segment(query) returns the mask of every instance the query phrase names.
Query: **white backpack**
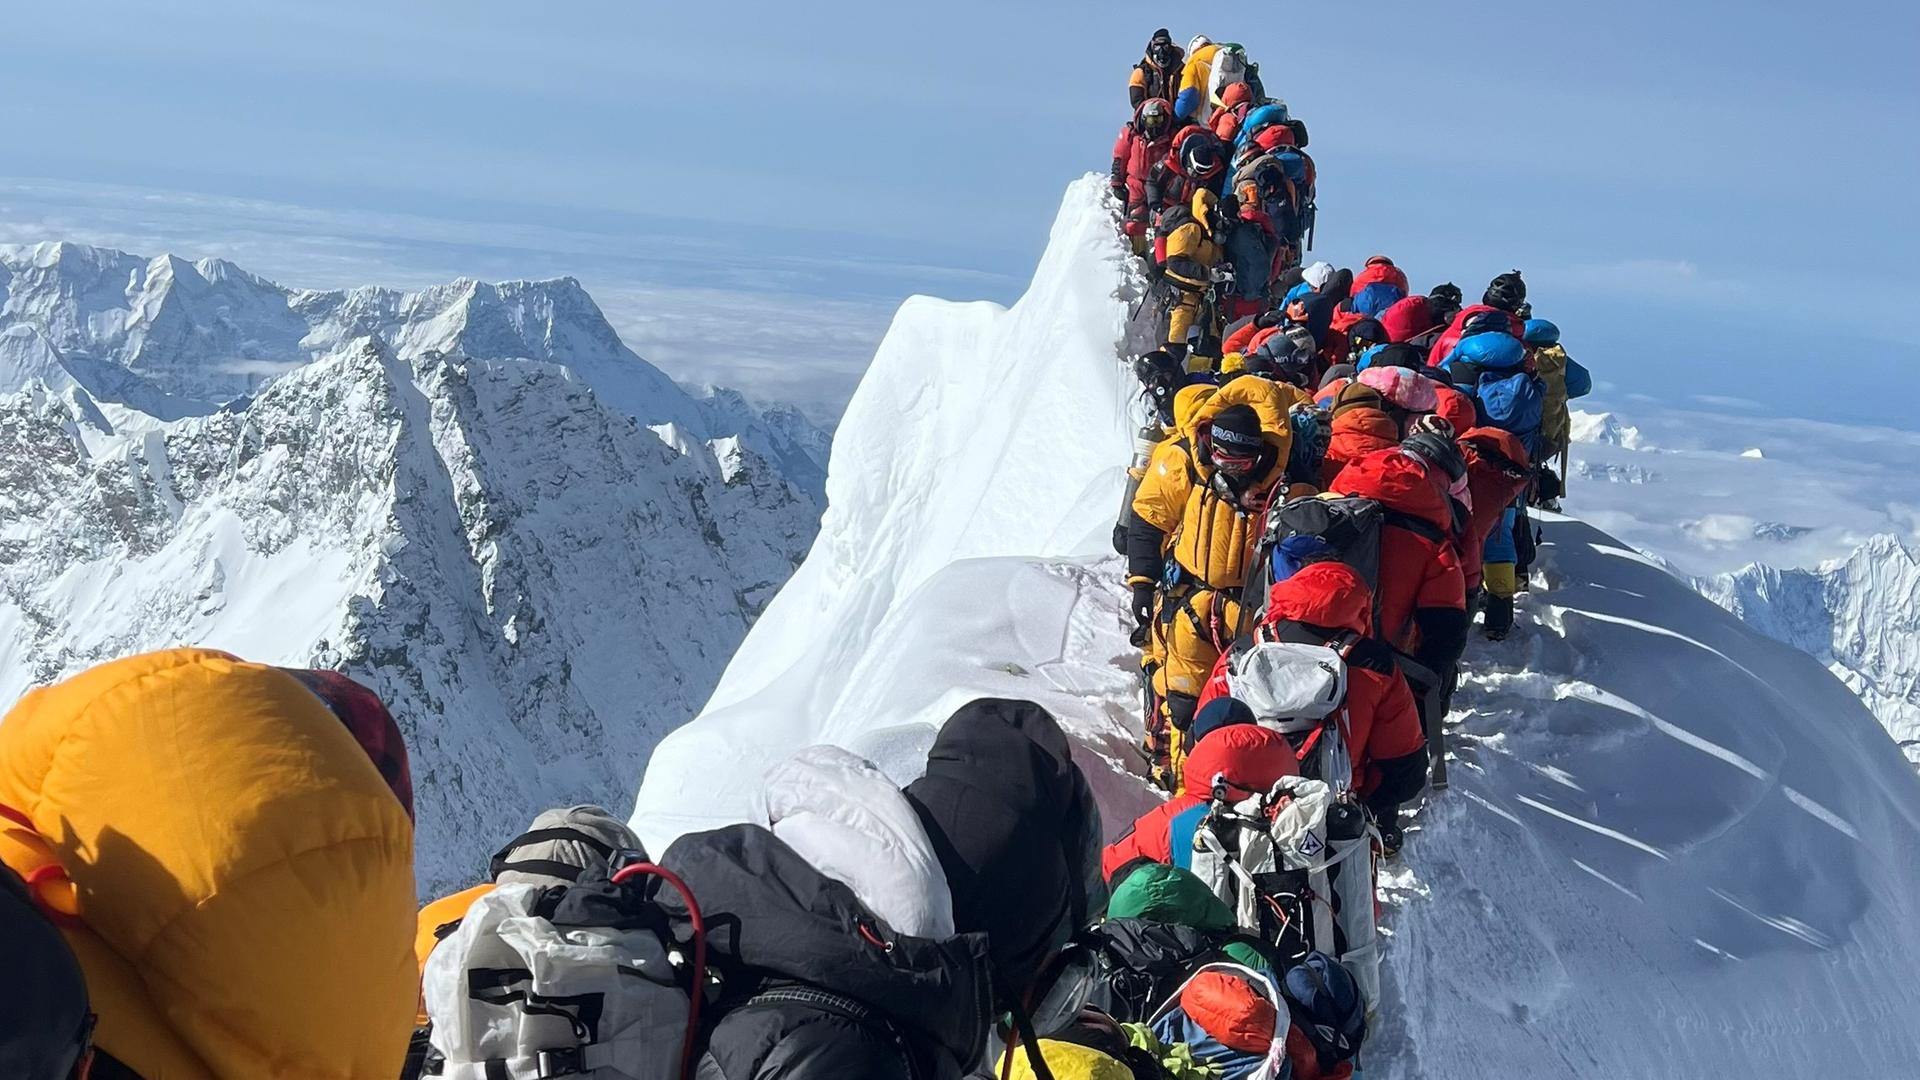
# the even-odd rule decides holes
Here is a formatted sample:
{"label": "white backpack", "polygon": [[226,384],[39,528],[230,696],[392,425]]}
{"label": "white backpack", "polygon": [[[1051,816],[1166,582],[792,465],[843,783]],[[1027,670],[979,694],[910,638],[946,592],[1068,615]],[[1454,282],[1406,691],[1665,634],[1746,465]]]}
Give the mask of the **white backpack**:
{"label": "white backpack", "polygon": [[1319,780],[1285,776],[1268,792],[1229,805],[1217,799],[1194,832],[1190,868],[1234,913],[1238,928],[1275,945],[1290,961],[1316,949],[1348,965],[1372,1012],[1379,998],[1379,944],[1375,917],[1373,849],[1380,835],[1352,792],[1338,791]]}
{"label": "white backpack", "polygon": [[1352,783],[1352,760],[1346,737],[1350,727],[1345,708],[1347,699],[1347,666],[1343,652],[1330,646],[1288,642],[1260,642],[1245,650],[1235,649],[1228,655],[1227,676],[1230,695],[1249,706],[1259,724],[1296,738],[1305,773],[1330,783],[1338,792],[1348,790]]}
{"label": "white backpack", "polygon": [[1245,82],[1249,66],[1248,56],[1243,46],[1235,43],[1223,43],[1218,47],[1212,63],[1207,94],[1207,104],[1214,108],[1222,108],[1224,91],[1232,84]]}
{"label": "white backpack", "polygon": [[472,905],[456,932],[434,947],[423,975],[423,993],[432,1022],[431,1045],[442,1059],[438,1075],[455,1080],[659,1080],[681,1076],[692,1036],[688,994],[675,982],[674,959],[655,930],[556,924],[552,906],[561,889],[530,884],[500,885]]}

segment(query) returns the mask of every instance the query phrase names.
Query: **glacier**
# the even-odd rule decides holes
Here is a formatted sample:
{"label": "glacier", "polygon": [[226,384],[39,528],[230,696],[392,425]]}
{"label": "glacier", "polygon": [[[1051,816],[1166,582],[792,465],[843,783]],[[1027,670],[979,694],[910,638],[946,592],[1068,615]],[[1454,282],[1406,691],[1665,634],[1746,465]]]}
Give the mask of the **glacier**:
{"label": "glacier", "polygon": [[222,262],[139,257],[70,243],[0,248],[0,662],[0,700],[125,653],[185,644],[219,647],[262,662],[341,669],[374,689],[390,704],[410,746],[417,790],[419,887],[430,896],[472,883],[497,845],[551,804],[594,800],[624,811],[652,744],[698,710],[741,639],[814,538],[824,481],[828,437],[791,409],[762,409],[730,390],[691,395],[624,347],[577,281],[457,283],[411,293],[373,288],[326,293],[283,288]]}
{"label": "glacier", "polygon": [[[1849,689],[1813,658],[1748,627],[1652,559],[1586,521],[1553,515],[1515,637],[1472,649],[1449,726],[1456,755],[1453,786],[1416,814],[1403,860],[1383,876],[1389,932],[1386,1017],[1364,1058],[1369,1080],[1623,1076],[1908,1075],[1919,1058],[1920,864],[1910,839],[1920,824],[1920,780]],[[981,695],[1033,697],[1060,715],[1095,786],[1110,836],[1156,797],[1139,779],[1137,683],[1117,559],[1107,547],[1137,414],[1121,355],[1128,306],[1139,291],[1096,176],[1069,188],[1029,291],[1011,308],[915,299],[903,306],[841,425],[827,479],[828,508],[810,554],[749,633],[701,714],[658,744],[641,783],[632,822],[653,851],[682,832],[749,817],[765,766],[802,745],[832,743],[868,756],[898,782],[912,778],[939,724],[958,702]],[[1601,422],[1595,433],[1622,444],[1633,436]]]}

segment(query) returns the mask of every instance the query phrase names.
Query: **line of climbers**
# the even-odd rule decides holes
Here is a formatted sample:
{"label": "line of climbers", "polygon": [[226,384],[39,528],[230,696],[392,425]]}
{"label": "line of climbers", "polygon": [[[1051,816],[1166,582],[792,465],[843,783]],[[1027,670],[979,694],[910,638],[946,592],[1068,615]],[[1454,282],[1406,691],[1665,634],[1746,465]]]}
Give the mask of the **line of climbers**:
{"label": "line of climbers", "polygon": [[1311,248],[1315,217],[1316,167],[1306,150],[1308,131],[1280,99],[1268,97],[1243,46],[1195,36],[1183,52],[1162,28],[1154,33],[1129,82],[1133,116],[1119,133],[1114,148],[1109,182],[1137,255],[1151,254],[1156,273],[1156,303],[1170,351],[1184,358],[1189,337],[1222,318],[1232,321],[1270,308],[1281,274]]}
{"label": "line of climbers", "polygon": [[412,781],[398,726],[374,694],[338,673],[277,669],[206,649],[179,649],[116,660],[24,696],[0,725],[0,1074],[12,1080],[383,1080],[435,1076],[489,1080],[746,1080],[992,1076],[1084,1080],[1180,1080],[1243,1075],[1200,1060],[1262,1036],[1268,1076],[1308,1075],[1351,1043],[1352,988],[1323,963],[1269,989],[1224,1045],[1196,1033],[1246,1003],[1206,969],[1171,984],[1159,957],[1208,949],[1276,971],[1270,946],[1231,932],[1233,915],[1216,899],[1171,876],[1143,871],[1110,895],[1101,870],[1101,816],[1060,726],[1034,703],[983,698],[961,706],[936,734],[918,778],[900,787],[870,763],[832,746],[807,747],[768,771],[752,822],[682,836],[654,861],[628,826],[596,806],[542,812],[462,889],[414,911]]}
{"label": "line of climbers", "polygon": [[1188,1045],[1236,1075],[1286,1075],[1258,1063],[1259,1039],[1244,1042],[1239,1059],[1217,1053],[1271,989],[1304,982],[1352,988],[1359,1003],[1340,1044],[1313,1061],[1291,1058],[1293,1076],[1335,1075],[1351,1065],[1378,1006],[1377,863],[1400,852],[1402,804],[1447,782],[1443,724],[1475,614],[1491,641],[1509,635],[1536,541],[1528,505],[1555,508],[1565,485],[1570,400],[1590,391],[1590,376],[1562,350],[1556,325],[1533,316],[1519,271],[1498,275],[1473,306],[1451,282],[1420,296],[1391,258],[1374,255],[1357,271],[1299,262],[1313,235],[1315,166],[1304,154],[1305,130],[1264,93],[1242,50],[1196,38],[1184,61],[1164,29],[1154,35],[1133,79],[1134,114],[1116,142],[1111,183],[1120,225],[1151,280],[1130,337],[1164,342],[1134,364],[1152,415],[1139,437],[1113,544],[1125,559],[1143,681],[1145,752],[1154,778],[1171,796],[1104,851],[1103,868],[1118,895],[1145,873],[1167,891],[1225,904],[1224,930],[1261,944],[1278,966],[1226,952],[1218,940],[1193,949],[1135,941],[1155,996],[1207,973],[1241,1009],[1193,1019]]}

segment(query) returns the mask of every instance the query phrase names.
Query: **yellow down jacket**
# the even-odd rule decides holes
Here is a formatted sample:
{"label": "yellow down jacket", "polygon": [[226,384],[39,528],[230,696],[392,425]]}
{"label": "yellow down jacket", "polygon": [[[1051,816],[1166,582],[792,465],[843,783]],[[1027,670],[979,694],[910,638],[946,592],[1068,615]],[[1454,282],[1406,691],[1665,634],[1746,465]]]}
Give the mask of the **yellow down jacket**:
{"label": "yellow down jacket", "polygon": [[[1286,413],[1300,394],[1291,388],[1257,375],[1240,375],[1209,395],[1185,387],[1175,398],[1176,435],[1162,442],[1155,450],[1132,505],[1139,517],[1167,536],[1166,553],[1180,565],[1185,574],[1212,589],[1237,588],[1243,583],[1247,558],[1262,520],[1257,510],[1283,474],[1292,441]],[[1276,453],[1276,461],[1249,491],[1249,505],[1237,505],[1220,494],[1211,483],[1211,469],[1195,450],[1201,429],[1219,411],[1235,404],[1249,405],[1260,417],[1264,436]]]}
{"label": "yellow down jacket", "polygon": [[96,1045],[147,1080],[252,1080],[269,1077],[323,1080],[392,1080],[401,1067],[414,1014],[412,827],[406,812],[347,728],[316,696],[287,673],[208,650],[180,649],[114,661],[23,697],[0,724],[0,803],[25,813],[32,831],[0,822],[0,859],[25,877],[40,870],[43,906],[71,914],[64,931],[85,972],[97,1020]]}

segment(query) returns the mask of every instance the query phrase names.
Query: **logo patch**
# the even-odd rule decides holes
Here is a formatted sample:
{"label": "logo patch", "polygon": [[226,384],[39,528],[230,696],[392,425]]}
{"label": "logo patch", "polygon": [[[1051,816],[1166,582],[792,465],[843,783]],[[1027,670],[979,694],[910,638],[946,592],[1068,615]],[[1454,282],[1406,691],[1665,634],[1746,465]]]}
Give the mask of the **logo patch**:
{"label": "logo patch", "polygon": [[1294,846],[1303,857],[1310,858],[1316,857],[1324,848],[1324,844],[1317,834],[1308,831]]}

